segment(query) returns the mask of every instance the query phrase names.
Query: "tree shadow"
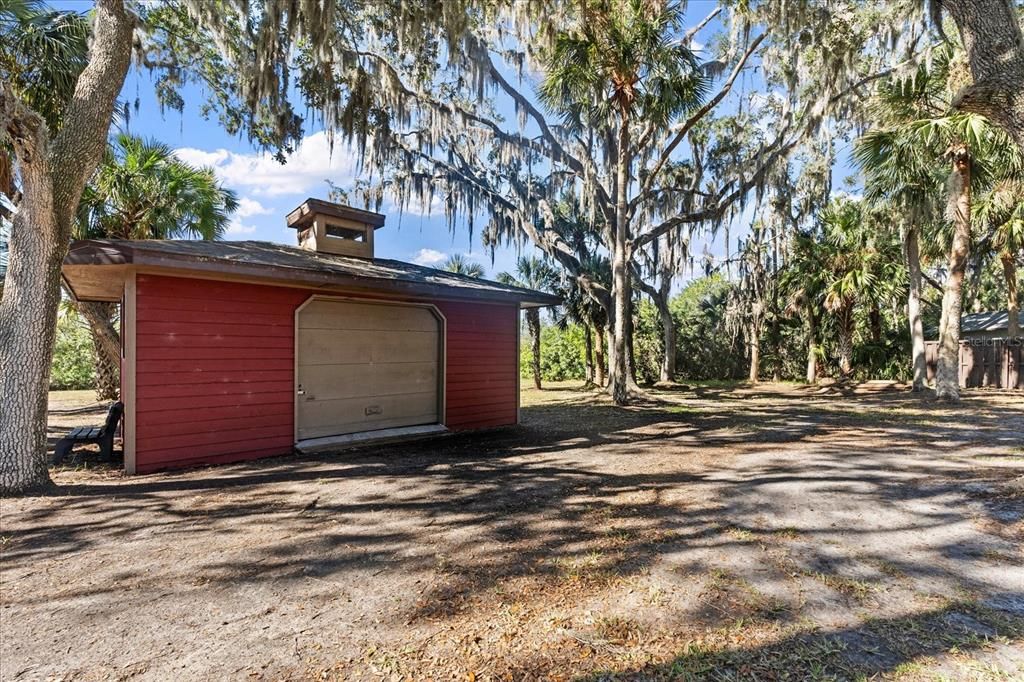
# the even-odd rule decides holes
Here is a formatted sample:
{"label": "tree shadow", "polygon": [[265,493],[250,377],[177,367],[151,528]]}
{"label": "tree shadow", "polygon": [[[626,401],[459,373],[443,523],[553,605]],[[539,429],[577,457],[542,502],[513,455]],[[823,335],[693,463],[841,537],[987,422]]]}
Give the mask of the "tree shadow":
{"label": "tree shadow", "polygon": [[[955,652],[959,657],[984,650],[991,651],[1009,638],[1024,636],[1024,619],[1016,618],[969,603],[953,603],[942,608],[900,617],[868,619],[858,626],[815,632],[800,631],[761,645],[730,645],[727,637],[712,637],[689,646],[669,660],[637,667],[586,675],[576,678],[580,682],[610,682],[614,680],[689,680],[862,679],[897,672],[912,674],[926,661],[940,665],[950,663],[933,659]],[[953,664],[951,680],[963,672]]]}
{"label": "tree shadow", "polygon": [[[817,613],[791,595],[811,594],[846,612],[870,609],[891,590],[901,596],[931,585],[944,594],[970,593],[985,601],[1010,594],[1001,607],[1011,612],[1021,600],[992,569],[1013,562],[1014,539],[977,530],[977,518],[1005,527],[1024,506],[1020,499],[990,504],[985,491],[967,488],[998,480],[996,468],[956,463],[1020,439],[1024,416],[975,409],[968,423],[946,407],[897,397],[911,412],[890,415],[893,399],[876,396],[851,397],[840,405],[794,400],[792,394],[737,396],[731,388],[712,388],[714,401],[625,409],[581,399],[523,408],[524,426],[453,435],[444,439],[367,448],[332,455],[296,456],[185,472],[118,479],[84,476],[34,500],[26,500],[5,530],[4,569],[14,582],[29,581],[42,562],[60,561],[62,576],[90,570],[96,554],[111,556],[88,582],[49,583],[11,595],[10,604],[22,613],[88,596],[93,618],[123,613],[127,585],[161,584],[160,598],[184,605],[266,585],[308,590],[320,580],[328,592],[348,583],[398,595],[386,608],[385,623],[395,631],[432,623],[455,623],[500,606],[507,584],[537,587],[537,600],[570,605],[610,593],[671,567],[672,585],[684,595],[672,610],[681,627],[723,627],[737,618],[763,618],[791,626]],[[874,647],[867,624],[829,635],[794,635],[788,643],[688,653],[679,660],[622,673],[626,678],[671,677],[675,669],[699,678],[701,666],[748,666],[750,657],[775,659],[790,648],[814,651],[838,641]],[[930,651],[928,641],[881,657],[894,665]],[[953,609],[905,616],[939,628]],[[916,542],[914,552],[892,552],[892,548]],[[831,501],[817,513],[804,509]]]}

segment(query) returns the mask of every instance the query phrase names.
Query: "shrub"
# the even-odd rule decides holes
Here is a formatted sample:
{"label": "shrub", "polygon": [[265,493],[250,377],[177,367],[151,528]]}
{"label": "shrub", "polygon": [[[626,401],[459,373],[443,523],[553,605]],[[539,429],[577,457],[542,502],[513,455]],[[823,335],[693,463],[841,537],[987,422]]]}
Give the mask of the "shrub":
{"label": "shrub", "polygon": [[[553,325],[544,325],[541,330],[541,381],[583,380],[585,376],[585,349],[583,329],[576,325],[570,325],[563,329]],[[520,371],[522,377],[532,379],[532,359],[529,336],[524,336],[521,342]]]}
{"label": "shrub", "polygon": [[51,370],[50,390],[76,390],[93,388],[95,384],[93,348],[92,339],[87,327],[74,310],[62,310],[57,325],[57,334]]}

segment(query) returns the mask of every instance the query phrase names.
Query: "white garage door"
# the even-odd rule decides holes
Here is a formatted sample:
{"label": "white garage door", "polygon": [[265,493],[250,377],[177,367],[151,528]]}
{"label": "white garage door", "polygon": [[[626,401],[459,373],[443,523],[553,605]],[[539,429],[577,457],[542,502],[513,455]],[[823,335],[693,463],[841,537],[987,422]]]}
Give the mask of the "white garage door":
{"label": "white garage door", "polygon": [[440,396],[442,332],[441,322],[430,308],[330,300],[312,300],[299,311],[297,323],[297,434],[299,440],[383,429],[440,423]]}

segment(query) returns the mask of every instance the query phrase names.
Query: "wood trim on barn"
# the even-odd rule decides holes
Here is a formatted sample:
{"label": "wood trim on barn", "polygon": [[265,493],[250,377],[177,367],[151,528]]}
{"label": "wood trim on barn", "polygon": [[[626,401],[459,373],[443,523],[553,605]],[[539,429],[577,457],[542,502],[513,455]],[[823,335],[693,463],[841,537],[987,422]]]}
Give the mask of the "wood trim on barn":
{"label": "wood trim on barn", "polygon": [[124,350],[124,394],[121,398],[125,406],[123,421],[123,450],[125,470],[128,475],[134,474],[136,470],[136,435],[137,427],[136,400],[137,392],[136,361],[137,357],[136,340],[137,318],[137,286],[135,273],[130,273],[125,281],[123,305],[121,310],[124,332],[122,342]]}
{"label": "wood trim on barn", "polygon": [[520,366],[521,360],[521,352],[522,332],[523,316],[519,310],[516,314],[516,348],[515,352],[516,358],[516,420],[517,425],[521,423],[521,370]]}

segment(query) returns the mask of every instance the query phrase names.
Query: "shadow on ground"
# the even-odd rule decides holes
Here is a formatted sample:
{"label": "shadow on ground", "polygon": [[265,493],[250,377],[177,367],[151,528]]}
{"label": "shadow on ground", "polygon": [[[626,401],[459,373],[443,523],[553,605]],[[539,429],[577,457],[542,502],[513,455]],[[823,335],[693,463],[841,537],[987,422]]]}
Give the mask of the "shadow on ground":
{"label": "shadow on ground", "polygon": [[[229,650],[237,635],[215,625],[237,611],[286,631],[304,632],[315,612],[317,636],[348,662],[336,669],[320,658],[322,669],[353,677],[383,667],[401,672],[475,670],[512,676],[588,670],[632,679],[701,678],[716,670],[755,680],[785,670],[836,676],[890,672],[951,648],[988,650],[990,641],[1019,638],[1024,604],[1020,549],[1024,501],[1002,487],[1015,470],[998,461],[1021,444],[1024,414],[973,396],[957,409],[903,393],[820,398],[788,388],[740,391],[726,387],[677,392],[660,405],[624,410],[574,391],[544,392],[551,402],[524,408],[522,427],[325,456],[280,458],[256,463],[126,479],[93,472],[65,472],[51,494],[19,501],[5,526],[4,566],[6,619],[19,623],[19,639],[46,646],[47,612],[61,606],[60,632],[88,626],[98,632],[128,620],[141,629],[216,607],[218,615],[189,621],[193,632]],[[94,672],[124,656],[99,648],[66,668]],[[31,646],[7,653],[33,674],[50,670]],[[215,655],[191,672],[210,675],[237,673]],[[157,584],[160,602],[144,598],[146,586]],[[620,621],[629,636],[606,637]],[[304,605],[286,616],[279,612],[290,602]]]}

